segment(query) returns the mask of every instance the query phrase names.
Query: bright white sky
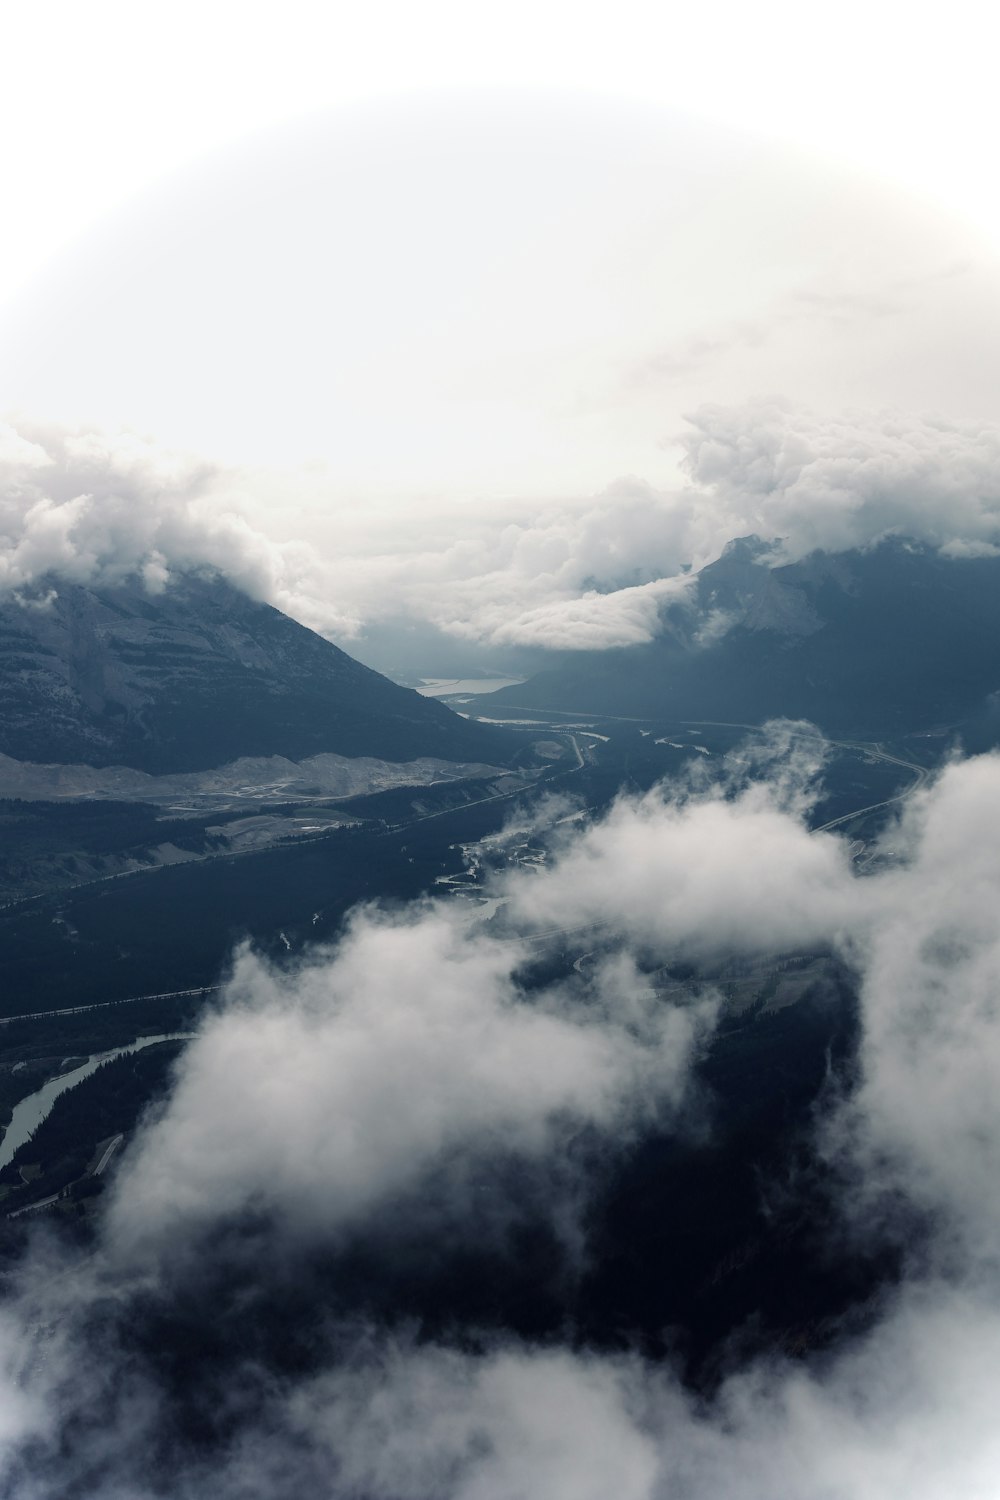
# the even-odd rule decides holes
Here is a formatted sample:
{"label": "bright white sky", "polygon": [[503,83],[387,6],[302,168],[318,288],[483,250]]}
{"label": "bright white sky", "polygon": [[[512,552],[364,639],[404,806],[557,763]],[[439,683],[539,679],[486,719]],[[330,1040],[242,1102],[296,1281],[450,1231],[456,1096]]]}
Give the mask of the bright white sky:
{"label": "bright white sky", "polygon": [[[0,257],[0,409],[137,429],[232,463],[313,466],[325,497],[380,499],[589,493],[627,471],[662,483],[670,466],[663,449],[689,405],[780,390],[822,407],[889,404],[995,417],[1000,199],[994,190],[1000,121],[989,7],[979,4],[519,4],[116,3],[2,3],[5,64],[0,109],[6,143]],[[906,202],[888,183],[916,192],[929,208]]]}
{"label": "bright white sky", "polygon": [[997,12],[989,4],[877,0],[668,3],[624,0],[613,6],[543,0],[471,4],[466,0],[353,4],[216,0],[152,0],[138,7],[129,0],[41,0],[32,6],[8,0],[1,6],[6,61],[0,94],[6,206],[0,277],[5,293],[119,201],[209,151],[268,125],[349,102],[441,91],[515,86],[583,90],[673,107],[815,147],[892,177],[964,212],[1000,239],[1000,201],[994,189],[1000,117],[995,69]]}

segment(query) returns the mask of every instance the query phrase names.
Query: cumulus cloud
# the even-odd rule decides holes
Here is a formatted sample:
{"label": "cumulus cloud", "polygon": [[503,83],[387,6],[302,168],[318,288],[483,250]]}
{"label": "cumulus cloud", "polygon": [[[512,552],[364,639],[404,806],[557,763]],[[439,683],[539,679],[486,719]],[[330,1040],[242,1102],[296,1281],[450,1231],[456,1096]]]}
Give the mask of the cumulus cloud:
{"label": "cumulus cloud", "polygon": [[[999,1223],[994,1189],[1000,1138],[1000,1012],[1000,756],[957,762],[908,800],[888,838],[897,858],[863,876],[831,834],[809,835],[805,820],[824,752],[814,736],[794,725],[712,781],[625,799],[557,851],[548,869],[507,882],[508,903],[527,921],[603,922],[608,957],[589,980],[521,987],[524,947],[500,942],[434,904],[392,918],[362,912],[340,946],[288,976],[241,956],[223,1010],[208,1019],[185,1059],[168,1105],[131,1150],[97,1252],[86,1262],[29,1258],[0,1324],[4,1481],[10,1494],[47,1500],[54,1494],[271,1497],[306,1492],[422,1500],[708,1497],[870,1500],[992,1494],[999,1455],[992,1393],[1000,1343]],[[505,1149],[558,1174],[574,1133],[589,1128],[613,1147],[685,1120],[690,1068],[712,1019],[711,1005],[656,1002],[643,983],[642,953],[749,954],[786,943],[838,945],[857,973],[861,1033],[855,1086],[829,1104],[816,1141],[841,1182],[841,1213],[859,1235],[893,1236],[901,1207],[925,1225],[862,1332],[842,1330],[830,1349],[803,1360],[761,1355],[734,1367],[711,1396],[691,1394],[669,1364],[585,1347],[571,1328],[541,1344],[499,1333],[427,1334],[309,1307],[318,1364],[267,1366],[247,1343],[290,1245],[330,1243],[344,1228],[410,1202],[436,1160],[456,1169]],[[268,1241],[254,1241],[256,1298],[239,1305],[239,1351],[197,1390],[216,1423],[211,1445],[180,1440],[177,1387],[157,1364],[158,1328],[188,1328],[193,1285],[226,1275],[221,1227],[249,1209],[269,1222]],[[153,1333],[134,1343],[153,1307]]]}
{"label": "cumulus cloud", "polygon": [[577,597],[557,599],[523,611],[509,622],[499,623],[491,631],[489,639],[496,645],[537,646],[545,649],[598,650],[640,644],[653,638],[658,633],[661,609],[669,602],[686,603],[691,580],[684,575],[602,593],[589,591]]}
{"label": "cumulus cloud", "polygon": [[[217,568],[252,595],[273,603],[311,627],[347,639],[388,610],[428,621],[457,635],[515,645],[609,646],[634,644],[655,634],[660,603],[684,593],[677,529],[658,497],[643,484],[622,482],[594,501],[567,511],[554,508],[525,520],[497,512],[483,516],[468,513],[415,523],[406,513],[326,518],[322,495],[309,493],[301,476],[289,475],[277,496],[259,476],[230,471],[166,451],[135,435],[22,424],[18,431],[8,424],[0,436],[0,593],[28,598],[41,582],[110,583],[139,573],[152,593],[168,585],[172,571]],[[280,540],[276,535],[290,506],[296,513],[298,538]]]}
{"label": "cumulus cloud", "polygon": [[818,793],[818,776],[824,760],[824,744],[810,727],[781,724],[729,764],[719,780],[699,767],[690,790],[655,788],[643,798],[620,797],[603,820],[570,838],[552,863],[529,884],[514,881],[509,898],[522,923],[561,927],[605,922],[645,949],[697,958],[726,953],[751,953],[830,942],[855,930],[862,896],[843,842],[832,835],[810,835],[803,820]]}
{"label": "cumulus cloud", "polygon": [[28,604],[39,602],[39,585],[58,588],[59,582],[108,585],[139,574],[153,595],[168,586],[172,572],[194,569],[217,569],[255,598],[266,600],[297,616],[314,616],[329,629],[353,629],[355,621],[322,600],[318,561],[307,544],[274,542],[248,523],[212,465],[164,450],[134,434],[22,425],[20,432],[8,426],[0,433],[0,597],[12,595]]}
{"label": "cumulus cloud", "polygon": [[879,877],[879,917],[862,939],[865,945],[863,998],[866,1029],[862,1083],[847,1121],[859,1132],[855,1149],[863,1151],[865,1196],[903,1184],[907,1199],[930,1213],[939,1224],[942,1247],[958,1240],[963,1257],[995,1264],[1000,1251],[1000,1207],[994,1187],[1000,1167],[1000,1023],[996,1002],[1000,971],[1000,929],[995,902],[1000,889],[999,761],[992,755],[949,766],[932,789],[914,795],[892,840],[909,854],[908,863]]}
{"label": "cumulus cloud", "polygon": [[[693,574],[717,559],[732,538],[755,534],[775,545],[767,563],[796,561],[817,550],[835,552],[872,546],[890,535],[912,538],[953,557],[993,556],[1000,541],[1000,427],[888,412],[822,416],[776,398],[735,407],[705,406],[690,414],[688,428],[678,439],[689,486],[662,492],[635,480],[620,482],[587,504],[546,511],[479,531],[476,540],[443,546],[435,554],[369,562],[375,573],[391,565],[395,597],[408,611],[445,629],[494,643],[565,649],[601,649],[650,641],[658,632],[667,606],[691,604]],[[725,620],[697,621],[703,644],[725,629]]]}
{"label": "cumulus cloud", "polygon": [[[693,574],[718,558],[732,538],[756,534],[775,546],[765,563],[796,561],[819,549],[832,552],[869,547],[892,535],[915,539],[951,557],[992,556],[1000,542],[1000,426],[891,412],[820,415],[787,401],[772,398],[735,407],[703,406],[691,414],[678,442],[688,486],[664,491],[635,479],[619,481],[591,500],[571,506],[551,506],[507,519],[487,511],[453,518],[462,540],[443,536],[431,551],[424,540],[408,542],[405,520],[387,546],[367,554],[363,565],[368,582],[351,599],[360,620],[376,618],[378,593],[400,611],[456,634],[498,645],[595,650],[644,643],[660,633],[665,608],[693,603]],[[725,620],[693,622],[704,644],[725,629]]]}
{"label": "cumulus cloud", "polygon": [[[899,1495],[935,1500],[946,1494],[991,1495],[1000,1448],[993,1417],[994,1363],[1000,1350],[1000,1321],[994,1308],[949,1287],[907,1291],[873,1332],[819,1368],[759,1365],[728,1380],[710,1407],[694,1402],[665,1371],[638,1361],[509,1346],[474,1360],[461,1352],[392,1347],[300,1389],[286,1412],[287,1436],[310,1450],[315,1472],[332,1472],[345,1492],[423,1500],[492,1500],[496,1496],[653,1500],[682,1495],[688,1500],[766,1500],[884,1500]],[[268,1463],[262,1445],[249,1442],[238,1460],[246,1474]],[[275,1494],[272,1477],[250,1494]]]}
{"label": "cumulus cloud", "polygon": [[237,961],[225,1010],[208,1022],[187,1054],[166,1115],[145,1134],[111,1217],[116,1243],[156,1244],[254,1204],[268,1207],[305,1233],[334,1234],[418,1183],[431,1166],[447,1159],[454,1180],[462,1179],[465,1159],[510,1156],[555,1163],[585,1125],[620,1143],[654,1119],[676,1117],[685,1099],[692,1063],[715,1017],[711,999],[682,1010],[658,1005],[638,975],[619,963],[598,970],[592,981],[528,996],[516,980],[526,954],[519,943],[494,941],[460,922],[449,908],[437,904],[403,920],[362,912],[334,953],[318,955],[290,980],[246,952]]}
{"label": "cumulus cloud", "polygon": [[[622,479],[590,499],[532,507],[523,502],[412,511],[387,507],[330,514],[318,482],[299,474],[267,479],[171,455],[132,435],[8,425],[0,442],[0,592],[27,595],[42,580],[105,581],[140,572],[152,592],[168,585],[172,570],[218,567],[254,596],[273,603],[311,627],[346,641],[369,625],[390,617],[421,621],[458,638],[502,648],[603,649],[641,644],[658,634],[665,608],[693,603],[692,574],[718,557],[731,538],[754,533],[776,544],[770,562],[871,545],[890,534],[912,537],[953,557],[992,556],[1000,543],[1000,427],[891,413],[820,416],[779,399],[732,407],[702,406],[679,441],[689,485],[665,492],[637,479]],[[706,642],[726,624],[695,620],[694,636]]]}
{"label": "cumulus cloud", "polygon": [[[781,540],[781,558],[794,561],[817,549],[835,552],[867,547],[892,534],[910,537],[958,556],[990,550],[1000,538],[1000,427],[892,412],[821,416],[785,401],[768,399],[739,407],[705,406],[691,414],[689,431],[681,438],[687,472],[706,498],[702,526],[717,537],[754,533],[769,541]],[[705,534],[705,547],[716,546]]]}
{"label": "cumulus cloud", "polygon": [[660,612],[670,602],[684,603],[691,583],[682,570],[689,560],[685,512],[641,480],[623,479],[590,499],[567,505],[468,508],[439,519],[422,512],[416,524],[407,515],[393,517],[392,526],[357,543],[363,554],[335,564],[335,577],[361,620],[377,620],[382,612],[397,613],[430,623],[453,636],[499,646],[559,649],[600,649],[639,644],[658,633]]}
{"label": "cumulus cloud", "polygon": [[567,1143],[585,1126],[620,1144],[656,1120],[682,1122],[692,1070],[715,1021],[713,996],[680,1007],[658,1000],[641,968],[644,960],[766,951],[834,940],[859,926],[862,892],[841,839],[808,833],[806,817],[817,796],[826,746],[811,726],[781,722],[725,767],[720,780],[693,773],[690,784],[657,788],[644,798],[621,797],[606,816],[581,832],[556,802],[540,815],[565,834],[548,869],[514,872],[497,886],[517,933],[600,928],[607,952],[586,973],[539,988],[524,978],[531,950],[520,937],[496,938],[439,901],[402,914],[360,910],[334,951],[319,951],[294,975],[272,970],[251,951],[238,955],[224,1008],[207,1022],[186,1055],[167,1113],[143,1137],[111,1215],[116,1241],[160,1241],[172,1224],[184,1235],[253,1203],[276,1209],[284,1220],[327,1235],[373,1212],[446,1158],[457,1181],[465,1154],[482,1160],[499,1151],[544,1163],[566,1158]]}

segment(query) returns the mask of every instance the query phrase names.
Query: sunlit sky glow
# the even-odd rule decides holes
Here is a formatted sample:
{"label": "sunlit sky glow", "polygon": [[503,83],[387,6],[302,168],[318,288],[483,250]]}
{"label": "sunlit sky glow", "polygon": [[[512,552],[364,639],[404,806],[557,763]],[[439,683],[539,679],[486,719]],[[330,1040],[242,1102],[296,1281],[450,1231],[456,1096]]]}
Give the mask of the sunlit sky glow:
{"label": "sunlit sky glow", "polygon": [[417,8],[393,2],[365,5],[191,3],[131,5],[119,0],[52,0],[43,6],[4,5],[6,67],[0,109],[4,132],[6,209],[0,277],[5,298],[117,203],[216,148],[279,121],[305,117],[343,103],[462,88],[525,87],[580,90],[693,111],[705,118],[774,134],[884,174],[960,211],[994,236],[1000,236],[1000,208],[992,186],[998,117],[989,8],[981,4],[793,3],[673,5],[622,3],[613,9],[557,3],[461,4],[442,0]]}
{"label": "sunlit sky glow", "polygon": [[307,469],[324,504],[564,498],[592,494],[624,473],[669,483],[674,473],[671,443],[688,408],[782,392],[822,410],[888,406],[993,419],[1000,326],[1000,209],[990,188],[999,123],[984,8],[892,5],[620,6],[518,5],[330,6],[55,4],[5,14],[9,72],[0,100],[7,150],[5,234],[0,239],[0,409],[47,419],[132,427],[164,443],[237,465]]}

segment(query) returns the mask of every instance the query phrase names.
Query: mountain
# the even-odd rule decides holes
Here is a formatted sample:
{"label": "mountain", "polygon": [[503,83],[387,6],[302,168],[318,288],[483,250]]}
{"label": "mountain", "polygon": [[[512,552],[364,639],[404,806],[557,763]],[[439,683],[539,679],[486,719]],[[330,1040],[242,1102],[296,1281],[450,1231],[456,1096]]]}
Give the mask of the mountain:
{"label": "mountain", "polygon": [[270,606],[254,601],[217,576],[187,575],[154,596],[137,581],[93,589],[58,581],[29,600],[8,599],[0,607],[0,753],[21,761],[123,765],[158,774],[205,770],[245,757],[284,756],[294,760],[326,752],[398,762],[430,757],[457,762],[506,762],[516,745],[504,731],[467,721],[436,702],[393,683]]}
{"label": "mountain", "polygon": [[505,689],[482,701],[627,716],[757,722],[776,716],[809,719],[828,730],[876,735],[962,724],[980,726],[996,718],[993,696],[1000,687],[1000,557],[946,557],[929,548],[893,538],[866,552],[816,553],[798,563],[768,567],[769,548],[756,537],[731,542],[721,559],[701,570],[694,584],[696,608],[667,610],[658,639],[641,647],[569,657],[517,687]]}

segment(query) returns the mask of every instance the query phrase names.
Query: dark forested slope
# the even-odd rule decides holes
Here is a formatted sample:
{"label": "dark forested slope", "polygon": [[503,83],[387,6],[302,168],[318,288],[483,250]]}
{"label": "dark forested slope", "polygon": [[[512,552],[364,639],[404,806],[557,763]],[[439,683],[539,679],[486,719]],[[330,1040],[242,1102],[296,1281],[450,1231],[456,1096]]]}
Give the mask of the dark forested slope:
{"label": "dark forested slope", "polygon": [[282,755],[294,759],[325,752],[403,762],[422,757],[493,763],[507,759],[512,749],[504,732],[469,723],[442,705],[396,685],[272,607],[254,601],[218,577],[185,576],[154,596],[137,581],[95,590],[56,581],[52,598],[43,588],[35,601],[5,600],[0,608],[0,753],[25,761],[129,766],[155,773],[204,770],[247,756]]}
{"label": "dark forested slope", "polygon": [[675,607],[664,615],[661,636],[643,647],[563,657],[553,669],[483,700],[613,715],[757,722],[776,716],[811,719],[825,729],[878,735],[983,720],[1000,685],[1000,557],[952,557],[894,538],[867,552],[816,554],[798,563],[771,568],[762,560],[767,548],[753,538],[731,543],[724,556],[697,576],[695,611]]}

